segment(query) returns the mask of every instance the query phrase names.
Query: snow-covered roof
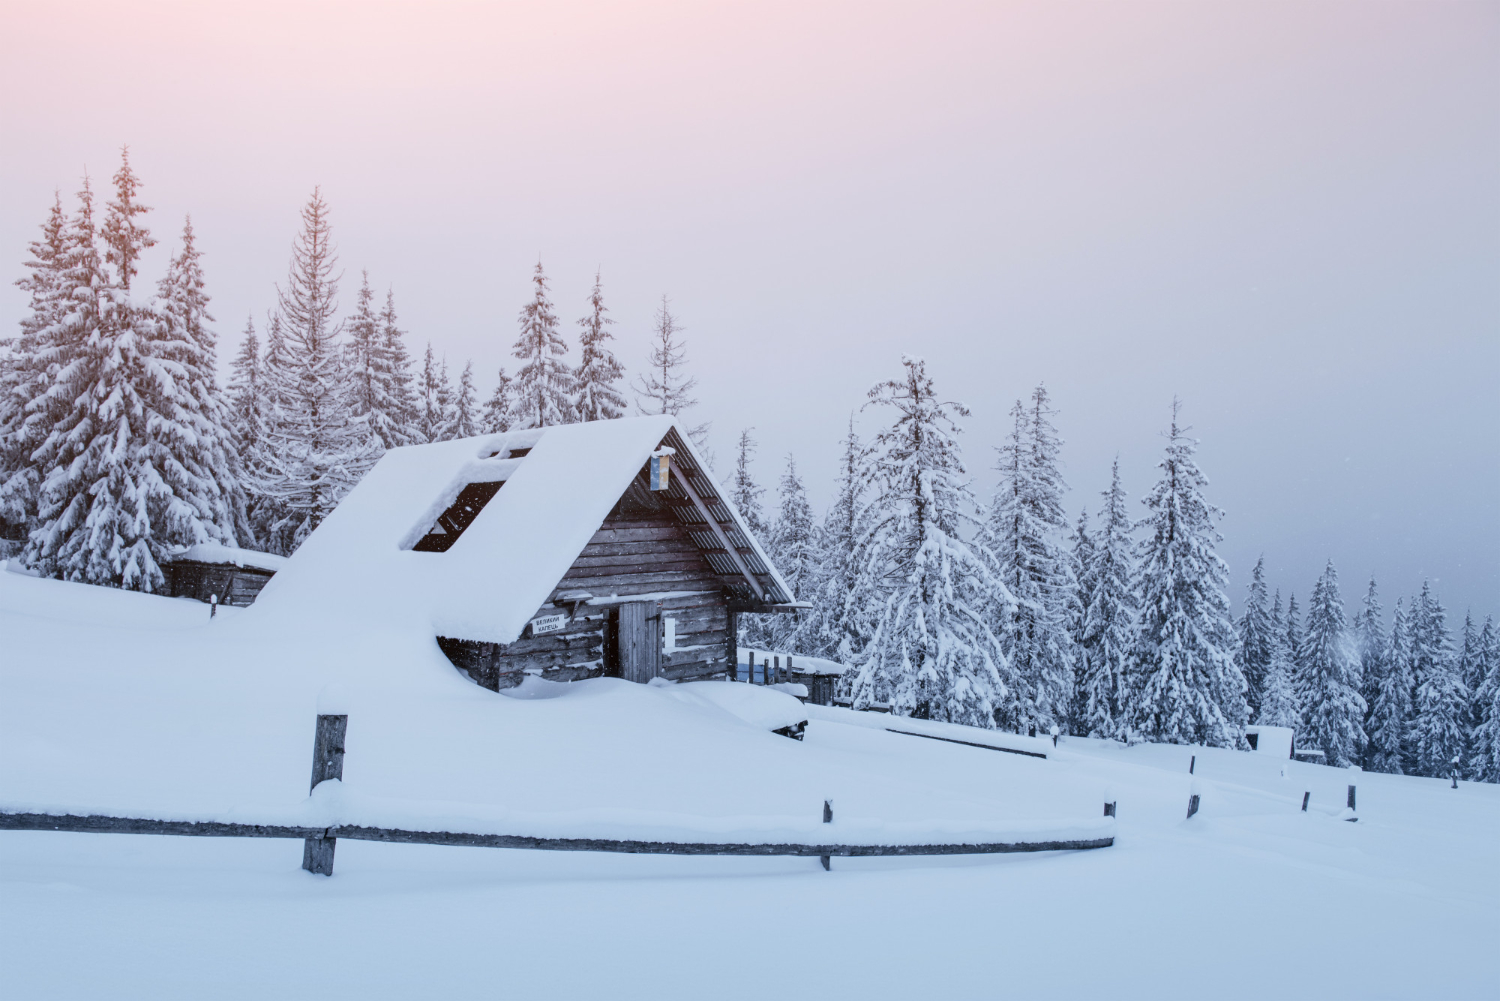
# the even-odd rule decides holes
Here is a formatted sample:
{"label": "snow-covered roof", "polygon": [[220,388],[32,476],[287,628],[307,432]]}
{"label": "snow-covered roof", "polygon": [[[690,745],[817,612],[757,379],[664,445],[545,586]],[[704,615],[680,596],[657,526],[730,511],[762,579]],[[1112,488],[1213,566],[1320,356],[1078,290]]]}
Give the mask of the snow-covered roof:
{"label": "snow-covered roof", "polygon": [[229,546],[214,542],[206,542],[194,545],[172,554],[170,558],[172,562],[189,561],[255,568],[276,572],[286,566],[287,558],[271,554]]}
{"label": "snow-covered roof", "polygon": [[[345,627],[363,622],[379,628],[404,625],[438,635],[498,643],[514,642],[652,455],[669,436],[680,457],[684,449],[699,470],[707,468],[670,415],[564,425],[390,450],[308,538],[260,594],[253,608],[260,615],[303,618]],[[412,550],[468,484],[504,483],[444,553]],[[753,551],[768,601],[785,604],[794,598],[722,490],[703,498],[725,523],[739,529]],[[706,476],[698,476],[700,496],[711,486]],[[681,489],[679,468],[672,469],[673,490]]]}

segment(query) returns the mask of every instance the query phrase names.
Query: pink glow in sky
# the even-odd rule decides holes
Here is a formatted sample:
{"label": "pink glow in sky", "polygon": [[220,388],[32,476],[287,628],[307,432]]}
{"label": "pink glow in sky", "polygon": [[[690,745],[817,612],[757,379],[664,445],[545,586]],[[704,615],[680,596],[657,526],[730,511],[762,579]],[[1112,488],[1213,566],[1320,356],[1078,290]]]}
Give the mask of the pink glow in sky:
{"label": "pink glow in sky", "polygon": [[[164,244],[192,212],[228,357],[248,313],[262,317],[284,272],[298,209],[316,183],[328,197],[351,288],[364,267],[380,290],[390,285],[418,353],[427,339],[456,366],[474,358],[484,390],[505,356],[537,257],[553,276],[559,312],[570,322],[600,267],[627,364],[639,362],[654,302],[669,292],[683,324],[720,455],[743,426],[756,426],[765,483],[794,450],[821,504],[840,426],[873,382],[893,375],[903,350],[924,354],[942,389],[972,407],[967,459],[984,494],[1009,403],[1043,380],[1060,406],[1072,510],[1096,500],[1117,451],[1133,498],[1150,485],[1168,402],[1180,393],[1200,437],[1237,590],[1263,550],[1275,584],[1304,592],[1331,555],[1353,596],[1373,569],[1391,603],[1432,575],[1450,605],[1500,612],[1500,8],[1495,3],[595,4],[9,4],[0,38],[0,234],[14,277],[56,187],[69,199],[83,170],[107,179],[127,141]],[[13,330],[25,298],[0,287],[0,327]]]}

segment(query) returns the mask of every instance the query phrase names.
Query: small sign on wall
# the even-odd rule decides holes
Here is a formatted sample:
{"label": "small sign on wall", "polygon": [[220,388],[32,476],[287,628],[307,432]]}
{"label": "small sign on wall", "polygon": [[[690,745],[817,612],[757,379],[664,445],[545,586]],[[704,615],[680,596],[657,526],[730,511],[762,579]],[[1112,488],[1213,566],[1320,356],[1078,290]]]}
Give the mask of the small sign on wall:
{"label": "small sign on wall", "polygon": [[551,615],[541,616],[534,619],[529,623],[533,637],[562,630],[568,624],[569,616],[565,613],[559,613]]}

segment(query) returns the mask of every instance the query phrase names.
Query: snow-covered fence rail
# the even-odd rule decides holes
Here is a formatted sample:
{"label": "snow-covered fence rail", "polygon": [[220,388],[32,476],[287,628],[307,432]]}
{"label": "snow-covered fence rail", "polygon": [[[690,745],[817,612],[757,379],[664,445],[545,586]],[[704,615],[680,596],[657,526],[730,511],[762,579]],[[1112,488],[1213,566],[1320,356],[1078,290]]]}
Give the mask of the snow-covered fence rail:
{"label": "snow-covered fence rail", "polygon": [[[827,870],[830,857],[866,857],[1011,853],[1094,849],[1113,846],[1113,834],[1087,828],[1070,833],[1097,834],[1093,837],[1019,838],[1012,840],[970,840],[948,843],[839,843],[817,844],[777,841],[755,842],[562,837],[418,829],[339,823],[322,825],[262,824],[209,820],[162,819],[86,814],[9,810],[0,805],[0,830],[16,830],[184,836],[276,838],[304,841],[304,870],[331,876],[337,839],[476,847],[645,854],[819,857]],[[341,782],[347,715],[318,715],[315,734],[310,803]],[[832,821],[831,801],[824,801],[823,823]]]}
{"label": "snow-covered fence rail", "polygon": [[0,812],[0,830],[17,830],[189,836],[275,838],[294,840],[339,839],[476,847],[653,854],[766,856],[851,857],[982,854],[1096,849],[1112,846],[1113,836],[1083,839],[946,844],[874,844],[710,843],[574,838],[555,838],[513,835],[411,830],[345,825],[320,828],[199,821],[179,821],[92,815],[64,815]]}

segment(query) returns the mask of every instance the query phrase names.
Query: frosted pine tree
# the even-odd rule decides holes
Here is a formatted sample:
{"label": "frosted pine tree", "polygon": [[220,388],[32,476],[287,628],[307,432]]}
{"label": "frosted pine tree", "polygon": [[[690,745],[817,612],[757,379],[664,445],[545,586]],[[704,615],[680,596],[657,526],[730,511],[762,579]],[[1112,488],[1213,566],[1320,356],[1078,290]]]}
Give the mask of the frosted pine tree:
{"label": "frosted pine tree", "polygon": [[1355,653],[1360,665],[1361,691],[1367,706],[1365,726],[1368,735],[1370,718],[1373,711],[1387,649],[1387,638],[1384,627],[1383,608],[1379,598],[1376,582],[1372,574],[1360,611],[1355,617],[1353,624]]}
{"label": "frosted pine tree", "polygon": [[841,442],[835,498],[820,530],[820,559],[808,598],[814,606],[801,630],[801,650],[845,664],[854,663],[873,628],[869,615],[875,610],[860,598],[861,570],[869,537],[869,512],[865,497],[870,478],[868,453],[855,432],[851,414],[847,433]]}
{"label": "frosted pine tree", "polygon": [[393,301],[388,297],[385,315],[377,315],[373,307],[374,294],[369,285],[368,272],[362,272],[362,281],[353,315],[347,320],[346,364],[350,377],[350,411],[353,416],[363,418],[378,442],[380,450],[418,443],[423,439],[411,425],[410,377],[407,373],[404,400],[393,347],[400,347],[400,331],[395,329]]}
{"label": "frosted pine tree", "polygon": [[857,707],[884,700],[898,715],[925,714],[937,719],[977,726],[993,727],[996,710],[1009,701],[1007,658],[986,620],[992,594],[1005,588],[963,535],[980,527],[977,504],[968,483],[959,448],[957,418],[969,414],[961,404],[939,401],[922,360],[906,357],[904,378],[874,386],[865,405],[895,410],[895,421],[876,436],[873,467],[879,491],[863,573],[863,589],[877,602],[873,634],[858,661],[852,688]]}
{"label": "frosted pine tree", "polygon": [[451,437],[456,438],[472,437],[482,433],[480,412],[474,387],[472,362],[467,362],[461,374],[458,387],[454,395],[451,430]]}
{"label": "frosted pine tree", "polygon": [[[768,544],[768,531],[761,498],[766,490],[754,478],[751,467],[757,443],[750,435],[751,427],[743,430],[737,444],[736,467],[727,485],[731,499],[754,538],[764,546]],[[738,618],[739,642],[750,648],[769,648],[774,644],[775,615],[742,614]]]}
{"label": "frosted pine tree", "polygon": [[379,456],[379,442],[370,435],[366,422],[352,413],[349,403],[349,379],[338,340],[336,260],[327,205],[317,188],[301,213],[303,227],[294,244],[287,285],[277,290],[281,348],[268,354],[265,374],[273,403],[271,420],[256,459],[255,489],[283,511],[272,531],[276,548],[289,553],[323,520]]}
{"label": "frosted pine tree", "polygon": [[1292,664],[1294,684],[1299,684],[1302,677],[1301,660],[1301,652],[1303,648],[1303,632],[1296,595],[1293,591],[1289,596],[1284,627],[1284,641]]}
{"label": "frosted pine tree", "polygon": [[1261,695],[1274,641],[1271,631],[1268,604],[1268,590],[1264,577],[1264,557],[1260,556],[1256,563],[1248,589],[1244,613],[1238,624],[1239,646],[1236,659],[1247,685],[1247,701],[1251,718],[1258,718]]}
{"label": "frosted pine tree", "polygon": [[1023,732],[1066,722],[1074,687],[1075,655],[1070,628],[1070,602],[1076,601],[1076,582],[1063,541],[1067,528],[1061,500],[1065,487],[1058,468],[1060,442],[1051,423],[1052,411],[1044,386],[1033,391],[1029,407],[1018,400],[1012,411],[1013,429],[1006,444],[998,448],[1000,482],[991,511],[988,535],[997,573],[1016,600],[997,606],[993,629],[1001,638],[1012,670],[1023,682],[1002,711],[1001,725]]}
{"label": "frosted pine tree", "polygon": [[404,332],[398,327],[393,291],[388,289],[386,303],[380,315],[381,340],[387,373],[388,413],[392,422],[383,438],[389,448],[400,444],[420,444],[426,440],[421,433],[416,393],[413,386],[412,359],[405,345]]}
{"label": "frosted pine tree", "polygon": [[157,243],[143,224],[138,224],[135,218],[150,211],[149,207],[142,205],[135,199],[140,187],[140,182],[129,166],[128,147],[121,147],[121,165],[111,182],[115,185],[116,197],[108,207],[105,221],[100,234],[106,246],[105,258],[107,263],[115,268],[116,279],[120,288],[128,294],[134,276],[138,273],[137,262],[143,252]]}
{"label": "frosted pine tree", "polygon": [[511,416],[513,408],[512,379],[502,366],[498,373],[496,389],[486,403],[481,417],[482,433],[499,433],[511,430]]}
{"label": "frosted pine tree", "polygon": [[1464,725],[1468,741],[1464,754],[1465,767],[1464,774],[1468,775],[1468,762],[1472,755],[1472,742],[1482,721],[1483,711],[1478,696],[1486,676],[1485,664],[1479,632],[1474,626],[1472,612],[1466,612],[1464,623],[1460,636],[1456,667],[1460,679],[1469,696],[1467,706],[1468,710]]}
{"label": "frosted pine tree", "polygon": [[185,545],[209,540],[233,543],[252,534],[248,519],[240,456],[231,428],[233,415],[217,381],[217,336],[210,327],[209,296],[190,218],[185,220],[179,253],[171,259],[167,273],[158,283],[151,355],[162,363],[163,374],[172,378],[157,378],[151,394],[155,418],[149,423],[146,457],[169,494],[159,489],[158,514],[167,538]]}
{"label": "frosted pine tree", "polygon": [[54,329],[62,362],[41,406],[58,416],[32,458],[47,473],[39,489],[37,523],[26,550],[26,560],[50,576],[146,591],[159,591],[164,579],[159,564],[171,548],[203,541],[234,541],[234,527],[226,492],[234,487],[212,375],[212,336],[205,328],[207,298],[188,226],[183,253],[174,259],[155,303],[132,302],[125,286],[143,250],[155,242],[134,218],[145,211],[134,201],[139,184],[125,163],[115,177],[116,191],[109,208],[111,272],[98,251],[90,191],[81,192],[82,207],[71,228],[64,283],[71,310]]}
{"label": "frosted pine tree", "polygon": [[1478,638],[1483,679],[1474,692],[1474,701],[1478,723],[1472,735],[1469,769],[1473,781],[1500,782],[1500,639],[1491,618],[1487,616]]}
{"label": "frosted pine tree", "polygon": [[[643,415],[670,414],[680,418],[699,403],[691,394],[697,383],[695,378],[688,376],[685,344],[680,337],[684,330],[671,312],[668,297],[664,294],[655,318],[651,350],[647,368],[638,375],[633,387],[637,394],[637,410]],[[713,455],[705,449],[710,423],[687,426],[687,432],[712,467]]]}
{"label": "frosted pine tree", "polygon": [[1326,764],[1341,768],[1356,763],[1366,738],[1362,724],[1367,706],[1360,692],[1361,674],[1352,639],[1346,632],[1345,612],[1338,586],[1337,573],[1330,560],[1313,590],[1302,654],[1304,687],[1298,694],[1303,709],[1304,745],[1324,750]]}
{"label": "frosted pine tree", "polygon": [[1366,726],[1367,740],[1364,766],[1365,770],[1394,774],[1406,773],[1409,756],[1406,751],[1412,706],[1412,685],[1409,654],[1410,644],[1407,614],[1399,598],[1394,611],[1391,636],[1373,678],[1367,676],[1366,683],[1372,690]]}
{"label": "frosted pine tree", "polygon": [[13,543],[24,541],[35,521],[37,493],[42,472],[32,459],[32,453],[45,435],[54,417],[42,403],[64,356],[56,331],[70,308],[64,294],[64,274],[69,246],[69,224],[59,196],[55,198],[47,220],[42,226],[42,237],[29,243],[30,259],[24,263],[29,273],[14,283],[29,294],[29,308],[18,337],[0,339],[0,538]]}
{"label": "frosted pine tree", "polygon": [[1123,736],[1122,716],[1125,675],[1137,628],[1138,604],[1133,588],[1134,573],[1132,528],[1116,459],[1112,467],[1111,485],[1102,495],[1104,502],[1100,512],[1099,527],[1093,537],[1085,577],[1089,582],[1080,641],[1080,664],[1081,721],[1084,734],[1109,738]]}
{"label": "frosted pine tree", "polygon": [[424,441],[433,442],[444,440],[447,417],[446,413],[443,382],[445,377],[436,359],[429,341],[424,354],[422,369],[419,378],[419,403],[418,428]]}
{"label": "frosted pine tree", "polygon": [[1161,478],[1144,500],[1149,515],[1139,524],[1149,533],[1139,548],[1137,592],[1141,600],[1140,627],[1129,665],[1126,717],[1131,729],[1155,741],[1237,747],[1242,743],[1247,711],[1244,678],[1233,658],[1236,642],[1226,592],[1227,568],[1214,549],[1221,538],[1214,525],[1223,513],[1202,497],[1207,481],[1194,462],[1196,443],[1178,423],[1179,405],[1174,399],[1166,453],[1160,465]]}
{"label": "frosted pine tree", "polygon": [[1412,732],[1412,749],[1415,753],[1417,774],[1447,778],[1454,771],[1452,759],[1464,757],[1467,741],[1468,694],[1460,676],[1451,638],[1446,626],[1446,611],[1425,582],[1413,610],[1411,629],[1413,674],[1417,681]]}
{"label": "frosted pine tree", "polygon": [[1274,597],[1270,617],[1272,629],[1270,640],[1270,658],[1266,668],[1261,704],[1256,722],[1261,725],[1286,727],[1294,730],[1299,727],[1301,714],[1295,687],[1295,666],[1282,628],[1280,591]]}
{"label": "frosted pine tree", "polygon": [[519,429],[534,428],[568,423],[573,419],[571,397],[575,382],[573,373],[564,358],[568,350],[566,342],[558,331],[558,321],[548,295],[548,283],[540,261],[533,275],[534,297],[522,309],[519,316],[520,333],[512,354],[523,362],[516,375],[514,385],[513,426]]}
{"label": "frosted pine tree", "polygon": [[[777,519],[770,529],[768,541],[769,553],[795,597],[803,600],[812,588],[820,560],[820,548],[814,519],[793,456],[789,454],[779,485],[780,507]],[[790,615],[776,615],[771,623],[771,645],[776,649],[804,652],[801,634],[804,626],[809,624],[803,612]]]}
{"label": "frosted pine tree", "polygon": [[619,384],[624,375],[624,369],[606,343],[614,337],[606,328],[615,322],[606,316],[608,309],[604,306],[600,273],[596,272],[595,281],[589,297],[589,314],[578,321],[580,328],[580,362],[575,374],[573,409],[576,421],[584,422],[619,418],[625,411],[626,401]]}

